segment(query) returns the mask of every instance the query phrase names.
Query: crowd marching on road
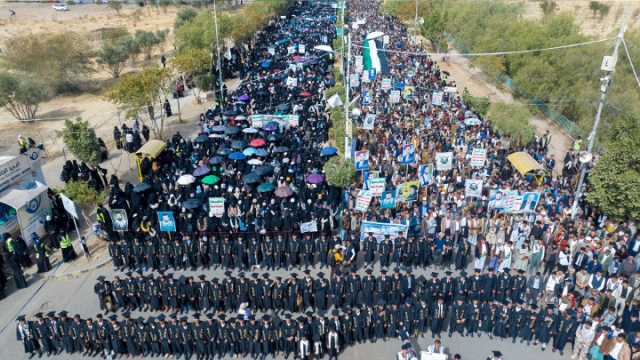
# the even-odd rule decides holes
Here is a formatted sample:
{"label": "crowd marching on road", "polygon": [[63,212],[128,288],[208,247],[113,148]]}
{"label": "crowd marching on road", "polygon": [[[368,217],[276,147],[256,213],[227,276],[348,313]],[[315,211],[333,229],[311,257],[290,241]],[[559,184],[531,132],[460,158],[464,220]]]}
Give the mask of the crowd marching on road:
{"label": "crowd marching on road", "polygon": [[[244,81],[234,91],[223,93],[225,109],[218,105],[200,116],[200,133],[193,141],[175,133],[160,156],[141,161],[142,184],[120,186],[117,176],[70,161],[64,166],[64,179],[90,179],[93,187],[108,186],[108,205],[97,207],[98,220],[109,242],[108,250],[117,274],[110,281],[101,275],[94,287],[102,313],[93,318],[63,311],[17,317],[16,336],[29,356],[78,353],[95,356],[156,356],[207,359],[226,356],[263,358],[280,354],[302,359],[336,358],[348,346],[397,338],[405,342],[397,358],[411,360],[411,340],[426,336],[440,339],[441,335],[510,340],[529,352],[535,346],[582,359],[615,360],[640,359],[640,270],[640,235],[626,222],[614,222],[582,198],[572,210],[578,148],[568,150],[561,170],[547,153],[552,133],[523,143],[501,133],[462,101],[456,83],[421,46],[414,44],[401,21],[380,12],[377,0],[350,0],[345,24],[352,43],[344,52],[350,59],[346,82],[360,112],[353,117],[353,154],[360,172],[350,187],[338,188],[328,183],[322,166],[338,152],[330,146],[331,104],[324,91],[338,85],[331,69],[337,54],[314,49],[319,45],[331,45],[336,37],[335,24],[340,12],[332,4],[306,2],[290,7],[289,14],[271,22],[248,43],[232,50],[238,54],[226,70],[241,73]],[[58,200],[57,213],[46,221],[52,248],[67,247],[65,259],[75,257]],[[507,156],[521,152],[544,165],[545,177],[520,174]],[[135,127],[115,130],[116,141],[125,133],[132,135],[131,152],[143,142]],[[12,245],[14,275],[29,266]],[[289,277],[267,273],[285,270]],[[52,266],[40,260],[44,273]],[[151,310],[151,317],[137,316]],[[490,359],[502,357],[498,350]],[[11,238],[10,244],[25,243]]]}

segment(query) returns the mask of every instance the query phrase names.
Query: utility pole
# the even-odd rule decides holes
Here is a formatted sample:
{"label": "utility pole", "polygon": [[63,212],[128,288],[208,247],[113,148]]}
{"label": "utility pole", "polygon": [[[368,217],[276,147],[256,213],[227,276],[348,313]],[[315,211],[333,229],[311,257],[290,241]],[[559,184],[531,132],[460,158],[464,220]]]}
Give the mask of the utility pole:
{"label": "utility pole", "polygon": [[352,126],[350,122],[349,113],[349,109],[350,81],[349,79],[350,75],[350,71],[351,49],[351,33],[349,30],[348,37],[348,54],[346,59],[347,63],[347,73],[345,77],[347,82],[346,93],[346,97],[344,105],[345,115],[345,159],[351,159],[351,139],[349,135],[349,130]]}
{"label": "utility pole", "polygon": [[216,38],[217,58],[219,74],[219,88],[220,102],[221,110],[224,111],[223,85],[222,68],[223,63],[221,59],[220,52],[219,37],[218,30],[217,17],[216,4],[216,0],[213,0],[214,12],[214,18],[216,34]]}
{"label": "utility pole", "polygon": [[418,0],[416,0],[415,3],[415,10],[414,29],[414,45],[417,45],[417,36],[418,12]]}
{"label": "utility pole", "polygon": [[[601,119],[602,110],[605,103],[607,92],[611,84],[612,77],[615,71],[615,67],[618,55],[618,50],[623,40],[624,34],[626,30],[626,23],[631,7],[631,0],[629,0],[625,13],[617,38],[612,57],[605,56],[602,64],[601,69],[607,71],[607,76],[603,78],[600,78],[601,88],[601,96],[598,105],[596,117],[592,130],[589,136],[589,143],[586,151],[591,154],[595,141],[597,128]],[[575,192],[572,212],[575,217],[578,207],[578,202],[580,198],[588,164],[588,162],[583,164],[578,184]]]}

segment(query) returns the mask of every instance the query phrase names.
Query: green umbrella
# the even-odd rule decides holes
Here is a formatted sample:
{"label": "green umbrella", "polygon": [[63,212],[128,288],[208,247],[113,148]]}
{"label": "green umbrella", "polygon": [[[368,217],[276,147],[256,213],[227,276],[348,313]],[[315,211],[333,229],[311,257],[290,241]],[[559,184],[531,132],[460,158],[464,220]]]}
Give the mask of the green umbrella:
{"label": "green umbrella", "polygon": [[275,189],[275,185],[271,183],[263,183],[257,187],[257,190],[260,192],[269,192],[274,190]]}
{"label": "green umbrella", "polygon": [[209,185],[217,183],[221,179],[214,175],[208,175],[201,180],[202,183],[205,184]]}

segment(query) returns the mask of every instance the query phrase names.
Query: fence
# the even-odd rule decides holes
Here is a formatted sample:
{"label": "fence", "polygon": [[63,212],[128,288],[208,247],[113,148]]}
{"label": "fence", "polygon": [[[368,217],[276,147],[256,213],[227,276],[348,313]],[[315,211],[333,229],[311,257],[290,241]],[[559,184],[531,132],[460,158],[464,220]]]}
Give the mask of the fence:
{"label": "fence", "polygon": [[[575,126],[575,123],[562,115],[555,109],[550,107],[543,101],[535,97],[536,96],[517,86],[511,78],[504,73],[500,72],[499,74],[493,75],[496,79],[513,91],[517,96],[525,99],[537,107],[538,110],[548,117],[555,121],[557,125],[573,137],[577,136],[577,130]],[[465,44],[459,42],[450,34],[445,31],[443,34],[458,50],[465,54],[473,53]],[[483,70],[489,74],[491,73],[485,65],[479,65]],[[471,60],[475,60],[478,56],[470,56]]]}

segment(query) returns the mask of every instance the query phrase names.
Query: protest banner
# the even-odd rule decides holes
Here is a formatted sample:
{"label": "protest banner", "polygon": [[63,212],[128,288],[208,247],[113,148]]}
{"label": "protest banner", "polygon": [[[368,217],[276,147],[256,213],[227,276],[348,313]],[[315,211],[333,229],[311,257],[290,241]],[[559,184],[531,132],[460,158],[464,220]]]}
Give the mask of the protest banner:
{"label": "protest banner", "polygon": [[372,195],[370,191],[366,190],[360,190],[356,199],[356,208],[355,206],[356,211],[366,212],[368,208],[372,198]]}
{"label": "protest banner", "polygon": [[446,170],[450,170],[452,169],[453,157],[453,153],[451,152],[447,152],[445,153],[437,153],[436,156],[436,169],[439,171]]}
{"label": "protest banner", "polygon": [[350,87],[355,87],[359,86],[359,75],[355,74],[351,74],[349,78],[349,83]]}
{"label": "protest banner", "polygon": [[486,157],[486,149],[482,148],[474,148],[472,152],[471,163],[469,164],[473,167],[475,166],[480,167],[484,166],[484,164]]}
{"label": "protest banner", "polygon": [[428,164],[426,165],[420,165],[418,173],[419,175],[420,186],[428,186],[432,184],[433,182],[433,164]]}
{"label": "protest banner", "polygon": [[384,78],[386,79],[382,79],[381,84],[381,90],[385,91],[391,89],[391,79],[389,78],[390,79]]}
{"label": "protest banner", "polygon": [[363,221],[361,227],[361,240],[363,240],[369,233],[373,233],[373,236],[376,238],[377,242],[381,242],[385,239],[385,235],[389,235],[389,237],[392,241],[399,236],[399,232],[405,239],[407,237],[408,229],[407,225],[398,224],[386,223]]}
{"label": "protest banner", "polygon": [[300,224],[300,232],[302,233],[313,232],[317,232],[317,222],[315,221],[309,221],[311,222],[301,223]]}
{"label": "protest banner", "polygon": [[306,45],[304,44],[299,44],[298,47],[298,52],[301,54],[305,54],[306,52]]}
{"label": "protest banner", "polygon": [[384,191],[385,189],[386,178],[375,178],[370,180],[370,185],[369,185],[371,193],[372,196],[376,197],[380,197]]}
{"label": "protest banner", "polygon": [[478,180],[466,179],[465,182],[465,197],[481,197],[482,195],[482,180]]}
{"label": "protest banner", "polygon": [[209,200],[209,211],[213,216],[218,217],[222,217],[224,213],[224,203],[225,201],[223,197],[210,197]]}
{"label": "protest banner", "polygon": [[398,90],[392,90],[390,93],[390,103],[399,103],[400,99],[400,91]]}
{"label": "protest banner", "polygon": [[443,103],[443,92],[439,91],[437,91],[433,93],[432,100],[432,104],[437,106],[441,106]]}

